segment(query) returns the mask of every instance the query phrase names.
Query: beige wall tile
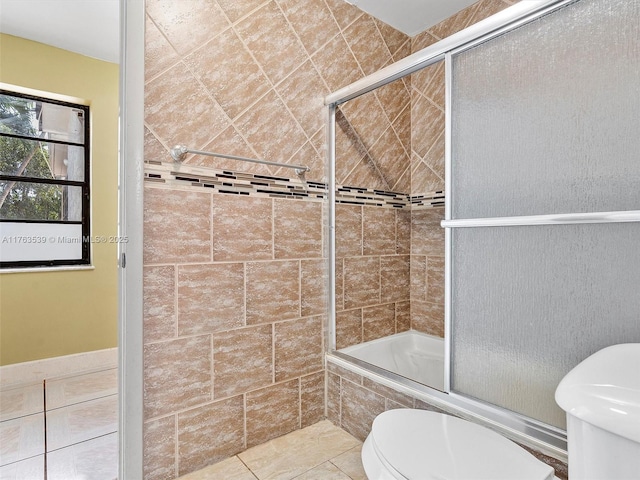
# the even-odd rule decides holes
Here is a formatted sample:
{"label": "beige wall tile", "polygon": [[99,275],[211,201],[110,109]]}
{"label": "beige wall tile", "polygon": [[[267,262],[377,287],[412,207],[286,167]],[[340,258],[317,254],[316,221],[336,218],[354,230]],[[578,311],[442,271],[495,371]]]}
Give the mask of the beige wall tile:
{"label": "beige wall tile", "polygon": [[211,335],[198,336],[145,345],[144,350],[144,415],[146,419],[168,414],[195,405],[211,400]]}
{"label": "beige wall tile", "polygon": [[376,143],[376,142],[388,127],[390,123],[387,118],[383,108],[374,92],[370,92],[345,103],[342,110],[349,122],[357,133],[365,146],[369,148]]}
{"label": "beige wall tile", "polygon": [[329,362],[327,362],[327,371],[334,373],[339,376],[346,379],[355,384],[361,385],[363,377],[351,371],[339,366]]}
{"label": "beige wall tile", "polygon": [[412,329],[411,328],[411,312],[410,307],[411,301],[405,302],[397,302],[395,305],[396,327],[396,332],[398,333]]}
{"label": "beige wall tile", "polygon": [[420,255],[426,255],[441,256],[444,249],[444,229],[439,225],[444,217],[444,208],[429,208],[427,209],[412,211],[411,241],[412,250],[411,254]]}
{"label": "beige wall tile", "polygon": [[317,316],[304,319],[299,319],[276,323],[274,327],[275,331],[275,378],[276,382],[311,373],[322,369],[322,351],[323,317]]}
{"label": "beige wall tile", "polygon": [[336,313],[336,348],[339,349],[345,348],[352,345],[360,344],[362,341],[362,309],[354,309],[356,310],[340,311]]}
{"label": "beige wall tile", "polygon": [[303,428],[316,423],[324,419],[325,411],[324,405],[325,393],[325,372],[323,371],[308,375],[300,378],[301,408],[301,427]]}
{"label": "beige wall tile", "polygon": [[395,209],[363,206],[363,251],[364,255],[390,255],[396,253],[396,216]]}
{"label": "beige wall tile", "polygon": [[299,261],[274,261],[272,262],[250,262],[246,264],[246,314],[247,324],[254,324],[284,320],[300,316],[300,296]]}
{"label": "beige wall tile", "polygon": [[411,191],[414,194],[422,194],[444,190],[444,180],[440,177],[427,165],[414,154],[412,158]]}
{"label": "beige wall tile", "polygon": [[444,180],[445,176],[444,165],[444,154],[445,144],[444,127],[439,135],[435,140],[422,160],[438,177]]}
{"label": "beige wall tile", "polygon": [[336,240],[336,257],[339,258],[350,256],[362,255],[362,206],[349,205],[343,204],[336,204],[335,230]]}
{"label": "beige wall tile", "polygon": [[146,10],[167,37],[174,47],[180,54],[184,54],[203,44],[212,37],[227,28],[229,24],[217,3],[213,1],[203,2],[190,1],[174,2],[169,2],[162,0],[147,0],[146,5]]}
{"label": "beige wall tile", "polygon": [[231,120],[236,117],[247,108],[254,103],[270,89],[270,84],[249,52],[244,46],[234,30],[228,29],[218,35],[206,44],[185,58],[185,62],[213,96]]}
{"label": "beige wall tile", "polygon": [[259,158],[280,163],[289,163],[289,159],[306,143],[308,139],[299,124],[289,111],[281,99],[274,91],[270,91],[248,110],[234,121],[234,125],[254,149]]}
{"label": "beige wall tile", "polygon": [[302,42],[308,54],[311,55],[334,37],[341,32],[330,11],[323,0],[309,0],[302,2],[291,0],[277,0],[285,15]]}
{"label": "beige wall tile", "polygon": [[361,68],[366,75],[370,75],[384,66],[391,61],[391,56],[381,35],[373,19],[370,15],[362,15],[342,32],[349,46],[359,62]]}
{"label": "beige wall tile", "polygon": [[345,309],[349,309],[376,304],[380,303],[380,257],[351,257],[344,260],[344,305]]}
{"label": "beige wall tile", "polygon": [[153,161],[168,161],[170,155],[168,151],[147,127],[144,128],[144,162]]}
{"label": "beige wall tile", "polygon": [[293,201],[289,199],[274,199],[274,248],[275,258],[313,258],[322,256],[322,204],[318,202],[311,202]]}
{"label": "beige wall tile", "polygon": [[364,14],[362,10],[353,5],[341,0],[325,0],[334,17],[341,29],[345,28],[359,17]]}
{"label": "beige wall tile", "polygon": [[478,4],[476,3],[467,8],[464,9],[432,27],[428,30],[432,35],[440,39],[442,39],[455,33],[463,29],[470,24]]}
{"label": "beige wall tile", "polygon": [[[390,126],[380,137],[370,150],[370,155],[390,187],[397,184],[408,167],[410,162],[410,158],[395,130]],[[401,193],[411,193],[409,190]]]}
{"label": "beige wall tile", "polygon": [[374,21],[384,40],[390,53],[393,55],[401,49],[403,45],[410,43],[410,37],[387,24],[375,18]]}
{"label": "beige wall tile", "polygon": [[401,255],[411,253],[411,213],[409,209],[401,209],[396,211],[396,252],[394,253]]}
{"label": "beige wall tile", "polygon": [[444,257],[439,257],[429,256],[427,259],[427,300],[434,303],[444,304]]}
{"label": "beige wall tile", "polygon": [[[306,61],[275,88],[285,102],[306,133],[309,137],[325,126],[325,115],[324,96],[330,93],[311,61]],[[307,2],[302,3],[286,0],[293,5],[301,5],[303,10]],[[322,0],[312,0],[320,2]]]}
{"label": "beige wall tile", "polygon": [[355,81],[363,76],[358,63],[349,49],[347,44],[341,35],[337,35],[321,49],[320,49],[312,56],[312,60],[318,71],[332,92]]}
{"label": "beige wall tile", "polygon": [[[210,139],[214,137],[228,126],[228,119],[223,110],[185,66],[182,61],[145,85],[145,122],[165,145],[185,144],[191,149],[199,149],[208,143]],[[175,101],[178,94],[180,101]]]}
{"label": "beige wall tile", "polygon": [[218,261],[247,260],[269,259],[273,258],[272,199],[232,195],[216,194],[213,198],[213,260]]}
{"label": "beige wall tile", "polygon": [[221,398],[241,393],[270,384],[273,379],[273,356],[272,325],[258,325],[250,327],[218,333],[213,336],[214,398]]}
{"label": "beige wall tile", "polygon": [[326,400],[327,404],[326,409],[327,415],[327,419],[336,425],[340,425],[340,413],[341,381],[340,376],[334,373],[327,372],[327,398]]}
{"label": "beige wall tile", "polygon": [[217,0],[218,3],[232,22],[236,22],[241,18],[250,13],[264,3],[264,0]]}
{"label": "beige wall tile", "polygon": [[307,316],[321,314],[325,312],[326,304],[325,292],[327,287],[327,261],[323,259],[315,260],[301,260],[301,316]]}
{"label": "beige wall tile", "polygon": [[336,293],[335,291],[336,299],[336,310],[338,311],[344,309],[344,275],[343,270],[344,259],[337,259],[335,269],[335,285]]}
{"label": "beige wall tile", "polygon": [[150,18],[146,15],[145,28],[145,80],[147,81],[179,61],[179,58],[175,51]]}
{"label": "beige wall tile", "polygon": [[388,304],[365,308],[363,310],[363,341],[365,342],[395,334],[395,304]]}
{"label": "beige wall tile", "polygon": [[425,301],[411,301],[411,320],[412,328],[421,332],[441,337],[444,337],[444,305]]}
{"label": "beige wall tile", "polygon": [[427,257],[423,255],[411,255],[410,260],[410,295],[411,301],[426,301],[427,283]]}
{"label": "beige wall tile", "polygon": [[365,439],[370,432],[373,421],[377,415],[385,411],[385,398],[367,389],[347,381],[342,382],[341,415],[341,426],[349,433],[361,441]]}
{"label": "beige wall tile", "polygon": [[[415,132],[412,136],[412,149],[422,158],[427,152],[433,141],[440,133],[444,124],[444,112],[438,107],[422,96],[414,97],[412,104],[412,132]],[[417,132],[421,133],[418,135],[414,134]]]}
{"label": "beige wall tile", "polygon": [[[392,122],[399,116],[402,111],[410,105],[411,100],[411,96],[409,91],[402,80],[397,80],[375,90],[375,93],[383,107],[388,119]],[[410,122],[408,126],[410,130]]]}
{"label": "beige wall tile", "polygon": [[382,256],[380,265],[381,287],[381,302],[386,303],[410,300],[410,255],[395,255],[393,256]]}
{"label": "beige wall tile", "polygon": [[211,261],[211,195],[207,193],[199,193],[146,187],[144,192],[145,196],[144,221],[144,264],[161,263],[174,263],[206,261]]}
{"label": "beige wall tile", "polygon": [[272,1],[236,25],[236,30],[273,84],[278,83],[305,61],[307,56],[293,29],[276,3]]}
{"label": "beige wall tile", "polygon": [[176,445],[177,441],[176,434],[176,418],[174,414],[170,416],[154,420],[144,423],[144,476],[145,480],[163,480],[175,478],[176,464]]}
{"label": "beige wall tile", "polygon": [[393,401],[394,402],[404,407],[411,408],[413,407],[414,399],[408,395],[402,393],[371,380],[365,377],[363,380],[363,386],[375,393]]}
{"label": "beige wall tile", "polygon": [[175,287],[175,266],[148,266],[143,268],[143,303],[144,339],[145,343],[168,339],[176,336]]}
{"label": "beige wall tile", "polygon": [[246,394],[246,413],[247,447],[255,446],[299,428],[300,420],[299,409],[300,405],[299,392],[299,380],[295,379],[290,381],[272,386]]}
{"label": "beige wall tile", "polygon": [[178,267],[178,334],[182,336],[206,333],[211,333],[243,326],[245,322],[244,297],[244,266],[241,262],[227,264],[191,265],[182,265]]}
{"label": "beige wall tile", "polygon": [[238,396],[208,404],[178,414],[178,426],[177,430],[178,438],[179,474],[183,475],[200,469],[244,450],[244,405],[242,396]]}

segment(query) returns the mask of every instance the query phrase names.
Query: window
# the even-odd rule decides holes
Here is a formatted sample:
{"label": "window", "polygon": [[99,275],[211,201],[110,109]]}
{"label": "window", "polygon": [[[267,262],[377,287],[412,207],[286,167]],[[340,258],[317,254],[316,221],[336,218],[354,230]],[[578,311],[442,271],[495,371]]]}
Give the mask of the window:
{"label": "window", "polygon": [[0,90],[0,268],[15,268],[69,265],[86,265],[90,263],[90,246],[89,123],[89,107],[76,104]]}

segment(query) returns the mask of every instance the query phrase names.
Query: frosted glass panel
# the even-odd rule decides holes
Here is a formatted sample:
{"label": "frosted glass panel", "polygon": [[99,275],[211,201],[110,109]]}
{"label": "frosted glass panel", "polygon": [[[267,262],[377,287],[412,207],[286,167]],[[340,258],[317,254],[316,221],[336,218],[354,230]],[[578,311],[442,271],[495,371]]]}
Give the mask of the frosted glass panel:
{"label": "frosted glass panel", "polygon": [[640,2],[625,0],[581,0],[497,38],[455,55],[452,64],[452,195],[452,218],[474,218],[559,213],[640,209],[640,132],[639,128],[640,94]]}
{"label": "frosted glass panel", "polygon": [[564,429],[565,414],[554,402],[555,388],[563,376],[585,357],[606,346],[617,343],[640,342],[640,223],[605,224],[452,229],[454,251],[452,265],[452,389]]}

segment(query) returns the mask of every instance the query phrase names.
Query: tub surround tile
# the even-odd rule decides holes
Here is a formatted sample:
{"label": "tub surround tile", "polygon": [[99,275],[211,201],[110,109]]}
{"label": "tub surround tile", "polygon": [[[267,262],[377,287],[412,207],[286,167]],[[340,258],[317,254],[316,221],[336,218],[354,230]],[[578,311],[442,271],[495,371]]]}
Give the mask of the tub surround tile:
{"label": "tub surround tile", "polygon": [[321,314],[325,312],[326,305],[325,292],[327,281],[326,266],[327,262],[323,259],[315,260],[301,260],[301,316],[307,316]]}
{"label": "tub surround tile", "polygon": [[275,261],[273,262],[250,262],[246,264],[246,318],[247,324],[253,324],[277,321],[300,316],[300,294],[299,261]]}
{"label": "tub surround tile", "polygon": [[380,257],[353,257],[344,259],[344,308],[349,309],[380,303]]}
{"label": "tub surround tile", "polygon": [[427,300],[434,303],[444,304],[444,257],[429,256],[427,259]]}
{"label": "tub surround tile", "polygon": [[365,308],[363,310],[363,341],[365,342],[373,340],[395,334],[395,303],[388,304]]}
{"label": "tub surround tile", "polygon": [[440,222],[444,219],[444,209],[440,208],[427,209],[412,211],[411,236],[412,254],[421,255],[442,256],[444,251],[444,229],[440,226]]}
{"label": "tub surround tile", "polygon": [[44,413],[34,414],[0,422],[0,466],[27,459],[44,453]]}
{"label": "tub surround tile", "polygon": [[325,420],[305,428],[276,439],[266,444],[257,446],[239,454],[239,458],[255,473],[258,478],[285,480],[291,479],[355,447],[359,446],[360,442],[344,431],[334,427],[330,422]]}
{"label": "tub surround tile", "polygon": [[274,324],[275,366],[275,378],[276,382],[311,373],[323,369],[323,348],[323,316],[316,316],[311,318],[292,320]]}
{"label": "tub surround tile", "polygon": [[144,266],[143,271],[143,305],[144,341],[147,343],[169,339],[176,336],[175,281],[175,266]]}
{"label": "tub surround tile", "polygon": [[398,333],[410,330],[411,328],[411,307],[410,309],[411,302],[398,302],[395,304],[396,332]]}
{"label": "tub surround tile", "polygon": [[359,440],[364,441],[366,437],[370,432],[373,421],[377,415],[385,411],[385,398],[367,389],[348,381],[342,383],[341,406],[341,426],[349,433]]}
{"label": "tub surround tile", "polygon": [[176,415],[170,416],[145,422],[144,429],[144,478],[148,480],[161,480],[174,478],[177,466],[176,449],[177,442],[176,431]]}
{"label": "tub surround tile", "polygon": [[179,62],[180,58],[172,47],[147,14],[145,24],[145,80],[148,81],[171,66]]}
{"label": "tub surround tile", "polygon": [[444,121],[444,112],[437,106],[432,103],[427,99],[421,96],[414,97],[411,114],[412,122],[412,132],[420,131],[420,135],[412,135],[412,149],[421,159],[427,153],[433,141],[441,132]]}
{"label": "tub surround tile", "polygon": [[411,253],[411,214],[410,210],[404,209],[400,209],[396,211],[396,254],[403,255]]}
{"label": "tub surround tile", "polygon": [[[410,157],[401,140],[393,127],[390,125],[377,141],[370,150],[370,157],[371,157],[392,191],[410,192],[409,188],[398,189],[393,187],[398,184],[406,171],[410,161]],[[410,186],[408,177],[403,183]],[[399,121],[396,125],[400,126]]]}
{"label": "tub surround tile", "polygon": [[335,364],[331,362],[327,362],[327,370],[358,385],[362,385],[363,378],[362,376]]}
{"label": "tub surround tile", "polygon": [[276,259],[293,258],[313,258],[322,256],[322,203],[295,202],[285,199],[274,199],[274,253]]}
{"label": "tub surround tile", "polygon": [[231,22],[236,22],[243,17],[249,14],[263,4],[265,0],[217,0],[217,2],[223,10]]}
{"label": "tub surround tile", "polygon": [[156,189],[147,187],[145,191],[144,228],[144,264],[161,263],[211,261],[211,195],[207,193],[198,193],[175,190]]}
{"label": "tub surround tile", "polygon": [[43,386],[41,381],[33,384],[10,388],[0,390],[0,422],[43,412]]}
{"label": "tub surround tile", "polygon": [[241,393],[270,384],[273,380],[273,341],[271,325],[259,325],[218,333],[213,336],[214,398],[222,398]]}
{"label": "tub surround tile", "polygon": [[167,161],[170,157],[169,151],[165,148],[156,136],[151,132],[147,126],[144,127],[144,162],[157,161]]}
{"label": "tub surround tile", "polygon": [[370,75],[392,61],[392,59],[385,42],[380,33],[373,18],[369,15],[362,15],[344,30],[343,34],[356,58],[357,58],[361,68],[366,75]]}
{"label": "tub surround tile", "polygon": [[255,446],[286,434],[300,428],[300,397],[299,380],[295,379],[287,382],[278,384],[258,390],[246,393],[246,415],[247,447]]}
{"label": "tub surround tile", "polygon": [[213,261],[237,261],[267,259],[273,259],[273,208],[271,199],[222,195],[215,195],[213,201]]}
{"label": "tub surround tile", "polygon": [[344,309],[344,269],[343,267],[344,263],[344,259],[337,259],[335,266],[335,282],[336,310],[339,311]]}
{"label": "tub surround tile", "polygon": [[392,401],[403,407],[409,408],[413,408],[414,403],[414,399],[410,396],[378,383],[363,376],[363,386],[371,391]]}
{"label": "tub surround tile", "polygon": [[363,209],[363,255],[391,255],[396,253],[396,223],[395,210],[364,206]]}
{"label": "tub surround tile", "polygon": [[362,211],[363,207],[339,204],[335,206],[336,212],[336,216],[335,220],[336,226],[336,257],[341,258],[349,256],[353,256],[362,255],[362,224],[363,220]]}
{"label": "tub surround tile", "polygon": [[351,4],[338,0],[326,0],[327,5],[331,11],[338,26],[342,29],[346,28],[358,18],[363,15],[363,11]]}
{"label": "tub surround tile", "polygon": [[382,256],[380,260],[381,284],[381,301],[385,303],[392,302],[408,301],[410,298],[410,255],[402,255],[400,256]]}
{"label": "tub surround tile", "polygon": [[357,61],[347,44],[342,35],[337,35],[314,54],[311,58],[318,71],[328,86],[330,91],[335,91],[361,78],[363,74]]}
{"label": "tub surround tile", "polygon": [[178,269],[178,332],[179,336],[216,332],[241,327],[245,322],[244,299],[245,295],[244,286],[244,266],[241,262],[227,264],[195,265],[181,265]]}
{"label": "tub surround tile", "polygon": [[354,310],[342,311],[336,313],[336,348],[339,349],[362,343],[362,309],[356,309]]}
{"label": "tub surround tile", "polygon": [[340,412],[341,402],[340,398],[341,394],[341,377],[334,373],[327,371],[326,410],[327,419],[336,425],[341,425],[341,410]]}
{"label": "tub surround tile", "polygon": [[301,429],[314,424],[324,419],[325,377],[325,372],[321,371],[307,376],[300,377],[301,422]]}
{"label": "tub surround tile", "polygon": [[109,434],[47,453],[47,480],[84,480],[90,478],[94,480],[112,480],[118,477],[118,433]]}
{"label": "tub surround tile", "polygon": [[243,397],[238,396],[204,405],[179,414],[177,419],[178,425],[177,433],[178,437],[178,462],[180,475],[190,473],[231,456],[243,450],[245,446],[244,427],[244,404]]}
{"label": "tub surround tile", "polygon": [[427,287],[427,255],[411,255],[410,260],[410,295],[411,301],[426,301]]}
{"label": "tub surround tile", "polygon": [[212,391],[211,338],[209,334],[144,345],[144,394],[145,418],[150,419],[154,417],[173,413],[176,404],[182,409],[211,400]]}
{"label": "tub surround tile", "polygon": [[412,158],[411,190],[415,192],[429,192],[444,190],[444,180],[440,177],[427,165],[414,154]]}
{"label": "tub surround tile", "polygon": [[412,328],[421,332],[441,337],[444,337],[444,305],[430,302],[418,301],[412,301],[411,306],[411,320]]}
{"label": "tub surround tile", "polygon": [[385,111],[387,117],[390,122],[393,122],[399,116],[402,111],[410,105],[411,99],[411,95],[409,91],[402,80],[397,80],[375,90],[377,96]]}

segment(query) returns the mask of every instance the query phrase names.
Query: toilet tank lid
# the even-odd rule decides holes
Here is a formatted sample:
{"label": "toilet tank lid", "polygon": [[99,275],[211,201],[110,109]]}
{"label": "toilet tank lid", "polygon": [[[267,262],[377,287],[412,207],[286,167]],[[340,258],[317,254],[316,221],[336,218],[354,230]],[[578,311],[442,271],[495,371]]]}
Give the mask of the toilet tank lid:
{"label": "toilet tank lid", "polygon": [[555,398],[559,406],[568,413],[588,423],[633,441],[640,443],[640,365],[640,343],[629,343],[607,347],[586,358],[564,377],[556,389]]}

